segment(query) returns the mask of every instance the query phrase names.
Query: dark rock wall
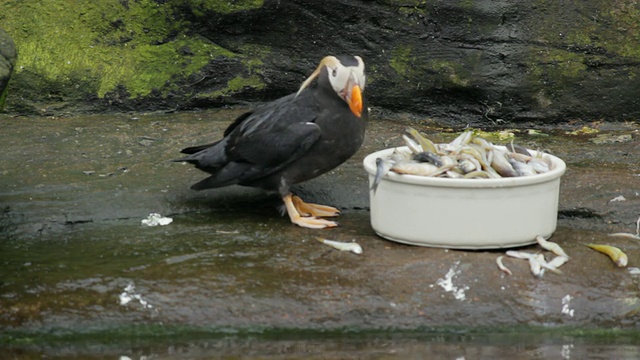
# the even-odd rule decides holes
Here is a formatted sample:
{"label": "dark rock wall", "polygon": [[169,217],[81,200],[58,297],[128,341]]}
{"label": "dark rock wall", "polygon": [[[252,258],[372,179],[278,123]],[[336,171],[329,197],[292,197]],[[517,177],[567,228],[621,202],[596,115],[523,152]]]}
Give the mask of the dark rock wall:
{"label": "dark rock wall", "polygon": [[[167,64],[183,64],[181,69],[166,70],[171,66],[157,66],[157,73],[169,72],[153,82],[139,81],[155,77],[153,71],[137,80],[136,73],[111,80],[110,86],[97,91],[89,87],[85,97],[60,94],[64,103],[73,104],[91,99],[97,110],[127,110],[184,109],[269,100],[293,92],[324,55],[347,53],[361,55],[367,64],[369,83],[366,93],[371,106],[392,111],[416,113],[442,123],[484,125],[515,123],[604,120],[609,121],[635,120],[640,112],[638,100],[640,49],[640,4],[626,1],[595,0],[589,1],[426,1],[396,0],[362,1],[351,0],[307,1],[195,1],[184,0],[173,2],[116,2],[117,17],[102,16],[109,26],[102,28],[99,36],[103,38],[109,33],[127,34],[128,49],[121,43],[96,45],[114,46],[144,70],[146,63],[158,62],[152,57],[169,56],[176,58]],[[153,11],[154,26],[136,32],[135,25],[144,11]],[[91,77],[99,81],[102,74],[98,72]],[[153,51],[153,46],[163,47],[164,51]],[[18,40],[30,42],[28,35]],[[142,49],[152,48],[141,56]]]}
{"label": "dark rock wall", "polygon": [[13,40],[4,30],[0,28],[0,111],[3,109],[7,93],[8,92],[7,87],[16,63],[17,55]]}

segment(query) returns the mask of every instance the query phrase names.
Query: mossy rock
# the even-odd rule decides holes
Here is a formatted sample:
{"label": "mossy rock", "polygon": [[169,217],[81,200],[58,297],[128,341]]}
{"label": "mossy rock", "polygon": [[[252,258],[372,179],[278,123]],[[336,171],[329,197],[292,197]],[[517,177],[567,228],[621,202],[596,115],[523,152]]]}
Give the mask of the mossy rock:
{"label": "mossy rock", "polygon": [[[19,65],[16,71],[15,92],[18,98],[27,99],[36,110],[41,105],[44,109],[51,103],[66,103],[71,109],[87,99],[98,100],[97,108],[101,109],[121,103],[127,106],[143,103],[143,99],[153,100],[195,96],[190,84],[200,82],[201,70],[216,59],[227,59],[246,72],[248,68],[245,63],[255,63],[255,59],[232,52],[189,30],[189,23],[178,10],[185,2],[164,3],[150,0],[132,1],[80,1],[69,7],[66,1],[52,0],[45,5],[35,1],[29,1],[7,4],[9,8],[0,18],[3,25],[13,33],[21,53]],[[243,9],[242,2],[227,6],[228,2],[200,1],[194,3],[194,8],[209,9],[213,11],[230,12]],[[224,91],[228,81],[237,78],[236,74],[218,74],[219,80],[215,85],[222,94],[233,90]],[[250,86],[261,87],[260,79],[253,75]],[[261,2],[251,1],[244,4],[247,9],[259,6]],[[113,99],[118,97],[121,101],[114,103]],[[153,109],[153,105],[142,106]]]}
{"label": "mossy rock", "polygon": [[54,0],[44,5],[34,0],[8,3],[0,18],[0,24],[13,36],[21,54],[7,100],[7,111],[45,113],[79,110],[101,111],[185,109],[271,100],[295,91],[321,58],[330,54],[360,54],[365,60],[369,79],[366,94],[369,105],[394,111],[418,113],[446,125],[499,126],[505,122],[526,124],[582,120],[628,121],[640,117],[640,103],[636,94],[640,84],[640,5],[602,0],[564,4],[546,1],[411,1],[388,0],[364,4],[357,0],[316,2],[239,0],[231,1],[179,0],[175,2],[110,0],[76,2],[73,8],[60,0]]}
{"label": "mossy rock", "polygon": [[5,100],[8,93],[8,84],[15,66],[17,55],[13,39],[4,30],[0,28],[0,112],[4,107]]}

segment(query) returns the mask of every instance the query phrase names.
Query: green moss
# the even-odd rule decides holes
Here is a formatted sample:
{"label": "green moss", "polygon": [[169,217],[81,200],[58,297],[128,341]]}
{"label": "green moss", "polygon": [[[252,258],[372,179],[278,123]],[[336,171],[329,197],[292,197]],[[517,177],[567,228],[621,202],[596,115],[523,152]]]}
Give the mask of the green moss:
{"label": "green moss", "polygon": [[[382,72],[381,68],[378,64],[374,63],[366,63],[366,69],[365,67],[366,77],[366,85],[369,86],[377,81],[378,77],[377,73],[378,74]],[[365,63],[368,59],[364,59]]]}
{"label": "green moss", "polygon": [[410,7],[414,7],[423,6],[427,4],[427,0],[381,0],[382,3],[394,6]]}
{"label": "green moss", "polygon": [[425,59],[423,55],[414,55],[413,51],[410,47],[404,46],[392,50],[392,56],[389,63],[398,75],[408,80],[415,79],[419,77],[424,78],[423,74],[434,74],[421,81],[434,83],[442,87],[468,87],[471,82],[471,71],[466,69],[473,69],[479,60],[479,54],[473,54],[457,62],[435,59]]}
{"label": "green moss", "polygon": [[439,74],[441,74],[444,78],[448,79],[450,83],[457,86],[464,87],[469,86],[470,80],[467,76],[470,74],[464,74],[464,72],[462,64],[444,60],[430,60],[428,67],[432,70]]}
{"label": "green moss", "polygon": [[96,2],[89,0],[77,0],[73,7],[63,0],[54,0],[43,2],[33,0],[6,4],[1,20],[2,25],[13,37],[20,52],[20,56],[15,72],[16,79],[27,72],[41,76],[44,80],[70,87],[95,83],[94,88],[84,89],[101,97],[123,85],[133,98],[148,95],[152,90],[169,91],[174,87],[176,81],[201,68],[213,58],[220,56],[232,57],[236,55],[200,37],[186,35],[180,32],[184,24],[176,20],[172,9],[168,4],[150,0],[128,1],[111,0]]}
{"label": "green moss", "polygon": [[470,9],[474,7],[474,0],[460,0],[457,5],[461,8],[466,9]]}
{"label": "green moss", "polygon": [[231,92],[237,91],[245,87],[251,87],[255,89],[260,89],[264,88],[264,84],[258,76],[253,75],[248,77],[244,77],[238,76],[233,79],[229,80],[227,84],[228,86],[226,91]]}
{"label": "green moss", "polygon": [[535,56],[538,62],[533,66],[531,74],[536,77],[541,77],[545,75],[556,81],[562,82],[567,79],[577,78],[582,76],[587,67],[584,61],[584,56],[568,51],[556,49],[537,49]]}
{"label": "green moss", "polygon": [[[640,9],[635,5],[622,1],[595,0],[590,2],[573,2],[570,7],[558,2],[538,1],[540,13],[539,21],[534,28],[536,33],[532,35],[538,45],[531,46],[529,60],[527,61],[529,81],[532,85],[532,96],[542,108],[548,107],[553,99],[559,99],[562,95],[582,86],[583,80],[593,78],[594,74],[589,72],[590,66],[601,66],[602,71],[629,80],[637,79],[638,73],[634,67],[620,68],[619,64],[640,62]],[[590,15],[580,16],[567,16],[567,11]],[[612,68],[605,67],[612,63]]]}
{"label": "green moss", "polygon": [[264,46],[253,44],[240,44],[239,47],[239,52],[244,55],[244,59],[242,61],[249,71],[253,73],[253,72],[262,73],[262,69],[263,63],[261,59],[266,58],[272,53],[272,48],[268,46]]}
{"label": "green moss", "polygon": [[[640,61],[640,10],[636,4],[623,1],[596,0],[587,2],[572,2],[569,7],[559,2],[545,1],[538,1],[538,10],[541,14],[532,28],[536,33],[531,35],[541,46],[535,45],[530,48],[530,55],[527,63],[528,67],[529,81],[532,85],[532,96],[542,108],[548,107],[553,99],[561,99],[562,95],[572,93],[574,89],[583,87],[583,83],[591,81],[596,75],[590,70],[597,66],[603,78],[614,76],[628,82],[637,81],[638,71],[634,66],[623,67],[619,64],[632,64]],[[567,12],[583,14],[583,16],[568,15]]]}
{"label": "green moss", "polygon": [[255,9],[263,6],[264,2],[263,0],[221,0],[190,0],[186,2],[191,9],[194,15],[199,16],[206,16],[206,14],[212,11],[218,13],[226,14],[239,11]]}
{"label": "green moss", "polygon": [[242,76],[238,76],[232,79],[227,82],[227,86],[223,89],[208,93],[203,93],[198,95],[198,97],[203,98],[213,98],[226,97],[231,96],[237,92],[247,87],[252,88],[258,90],[263,89],[265,85],[261,78],[257,75],[251,75],[247,77]]}
{"label": "green moss", "polygon": [[391,5],[398,6],[398,13],[405,15],[414,15],[427,16],[428,14],[426,7],[428,2],[423,0],[413,1],[396,1],[390,0],[392,1],[385,1]]}
{"label": "green moss", "polygon": [[402,46],[393,50],[390,61],[390,65],[395,71],[399,75],[403,77],[409,77],[411,70],[411,53],[412,49],[407,46]]}
{"label": "green moss", "polygon": [[623,1],[600,0],[588,2],[575,2],[571,4],[577,12],[594,15],[577,17],[573,24],[568,24],[563,19],[565,13],[566,5],[558,2],[540,2],[540,7],[546,10],[546,16],[541,17],[542,22],[535,27],[539,33],[538,38],[551,45],[556,44],[563,46],[570,45],[581,47],[604,49],[609,55],[620,56],[635,61],[640,60],[640,10],[635,3]]}
{"label": "green moss", "polygon": [[[614,25],[609,28],[609,33],[614,41],[606,40],[601,45],[622,56],[631,58],[640,59],[640,10],[634,2],[614,1],[612,6],[607,2],[603,11],[611,20]],[[599,30],[603,30],[601,26]]]}

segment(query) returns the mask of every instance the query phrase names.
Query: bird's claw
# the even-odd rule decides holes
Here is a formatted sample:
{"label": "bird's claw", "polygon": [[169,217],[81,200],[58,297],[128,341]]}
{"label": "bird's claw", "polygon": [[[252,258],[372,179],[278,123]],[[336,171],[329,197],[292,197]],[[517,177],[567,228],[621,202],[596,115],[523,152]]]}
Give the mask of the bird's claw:
{"label": "bird's claw", "polygon": [[319,229],[337,227],[338,223],[333,221],[327,220],[321,218],[311,217],[291,217],[291,222],[301,227],[309,228],[314,229]]}
{"label": "bird's claw", "polygon": [[300,215],[300,216],[325,217],[334,217],[340,215],[340,210],[334,207],[324,205],[309,203],[305,203],[300,197],[293,195],[292,200],[294,206]]}

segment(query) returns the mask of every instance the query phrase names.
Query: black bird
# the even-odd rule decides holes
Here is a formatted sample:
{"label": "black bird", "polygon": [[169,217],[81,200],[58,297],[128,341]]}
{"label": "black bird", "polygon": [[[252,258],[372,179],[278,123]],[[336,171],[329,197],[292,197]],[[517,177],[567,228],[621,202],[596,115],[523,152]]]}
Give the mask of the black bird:
{"label": "black bird", "polygon": [[[314,178],[338,166],[355,154],[363,142],[367,118],[367,112],[362,96],[365,86],[364,61],[358,56],[346,56],[340,57],[328,56],[322,59],[318,67],[302,84],[298,92],[265,104],[238,117],[225,131],[222,139],[210,144],[186,148],[180,152],[190,155],[178,160],[193,164],[198,168],[212,175],[190,187],[196,190],[222,187],[235,184],[279,192],[292,223],[309,228],[322,228],[338,226],[336,222],[320,218],[337,216],[340,212],[337,208],[304,202],[289,191],[292,185]],[[309,86],[316,77],[318,82],[314,88]]]}

